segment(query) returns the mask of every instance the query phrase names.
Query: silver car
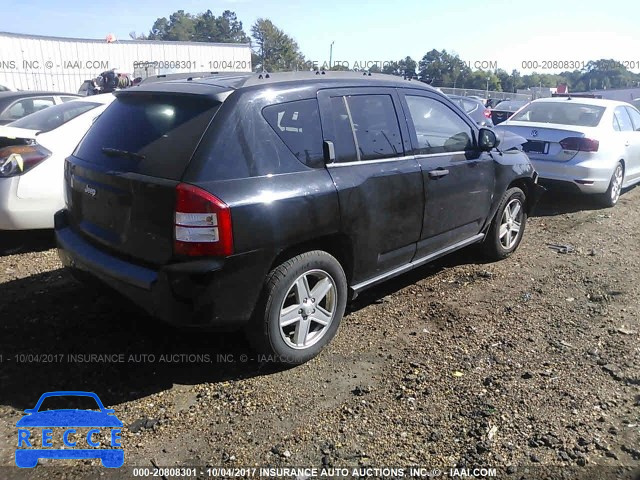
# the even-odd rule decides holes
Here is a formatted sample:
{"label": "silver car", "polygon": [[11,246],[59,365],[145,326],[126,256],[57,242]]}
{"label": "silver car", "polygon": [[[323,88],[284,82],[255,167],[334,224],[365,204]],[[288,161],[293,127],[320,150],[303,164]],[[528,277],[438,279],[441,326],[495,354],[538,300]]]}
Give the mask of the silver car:
{"label": "silver car", "polygon": [[527,141],[523,146],[540,176],[540,183],[551,188],[562,188],[584,193],[597,194],[602,204],[612,206],[617,203],[622,189],[640,181],[640,112],[630,104],[611,100],[584,98],[558,97],[535,100],[522,108],[506,121],[495,127],[496,131],[503,129],[524,137]]}

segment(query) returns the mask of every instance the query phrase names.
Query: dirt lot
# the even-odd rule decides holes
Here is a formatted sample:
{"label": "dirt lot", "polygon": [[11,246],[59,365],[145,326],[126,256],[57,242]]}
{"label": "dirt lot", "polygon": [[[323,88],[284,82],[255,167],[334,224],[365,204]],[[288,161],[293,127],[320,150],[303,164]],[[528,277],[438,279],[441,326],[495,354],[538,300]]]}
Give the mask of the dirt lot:
{"label": "dirt lot", "polygon": [[[5,238],[0,264],[0,466],[0,478],[122,478],[132,475],[132,470],[105,470],[94,461],[70,462],[64,469],[48,461],[29,472],[12,467],[17,434],[15,424],[24,408],[32,408],[42,393],[55,390],[95,391],[124,423],[123,442],[127,466],[198,465],[207,479],[206,467],[282,466],[372,468],[416,465],[441,470],[450,478],[472,467],[497,468],[498,478],[632,478],[631,470],[640,468],[640,245],[640,187],[625,194],[615,209],[597,209],[588,199],[548,195],[528,225],[523,244],[513,257],[498,263],[483,263],[471,249],[399,278],[362,296],[350,309],[335,340],[318,358],[300,367],[283,370],[257,360],[238,335],[181,332],[155,322],[116,296],[99,294],[73,282],[61,268],[49,236]],[[574,251],[559,253],[548,247],[548,243],[571,245]],[[86,358],[90,354],[115,354],[120,361]]]}

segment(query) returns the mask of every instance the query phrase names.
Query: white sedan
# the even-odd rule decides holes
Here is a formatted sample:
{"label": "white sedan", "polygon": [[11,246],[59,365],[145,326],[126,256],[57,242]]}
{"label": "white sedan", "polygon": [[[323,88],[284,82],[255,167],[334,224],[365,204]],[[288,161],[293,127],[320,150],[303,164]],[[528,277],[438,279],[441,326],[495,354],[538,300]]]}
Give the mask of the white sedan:
{"label": "white sedan", "polygon": [[523,146],[540,177],[540,183],[551,188],[555,187],[585,193],[596,194],[603,205],[612,206],[617,203],[622,189],[640,182],[640,112],[630,104],[611,100],[570,97],[556,97],[535,100],[521,109],[506,121],[496,126],[496,130],[507,130],[528,139]]}
{"label": "white sedan", "polygon": [[5,126],[0,126],[0,230],[50,229],[54,226],[53,219],[54,213],[64,207],[64,161],[73,151],[90,127],[93,121],[116,98],[111,94],[104,94],[70,101],[32,114]]}

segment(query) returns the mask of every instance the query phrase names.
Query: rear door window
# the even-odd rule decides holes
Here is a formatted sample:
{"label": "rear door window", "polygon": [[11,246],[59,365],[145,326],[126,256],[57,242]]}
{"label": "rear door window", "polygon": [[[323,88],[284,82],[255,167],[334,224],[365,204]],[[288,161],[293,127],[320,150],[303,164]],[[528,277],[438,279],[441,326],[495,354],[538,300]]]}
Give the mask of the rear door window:
{"label": "rear door window", "polygon": [[324,165],[322,143],[323,141],[317,99],[312,99],[303,100],[267,106],[262,110],[262,114],[269,124],[296,157],[299,160],[309,166],[320,167]]}
{"label": "rear door window", "polygon": [[347,106],[355,135],[356,147],[359,154],[360,160],[375,160],[389,158],[403,155],[403,145],[397,117],[391,95],[356,95],[346,97]]}
{"label": "rear door window", "polygon": [[202,96],[138,93],[119,96],[97,119],[74,153],[80,159],[118,170],[135,172],[152,176],[174,180],[180,179],[209,123],[219,107],[220,103]]}

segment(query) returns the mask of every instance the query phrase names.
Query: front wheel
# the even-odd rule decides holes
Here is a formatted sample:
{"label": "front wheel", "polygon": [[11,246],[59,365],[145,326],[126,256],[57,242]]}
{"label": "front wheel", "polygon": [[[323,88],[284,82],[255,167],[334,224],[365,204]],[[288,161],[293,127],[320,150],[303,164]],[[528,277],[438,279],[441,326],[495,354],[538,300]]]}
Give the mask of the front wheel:
{"label": "front wheel", "polygon": [[512,254],[520,244],[525,228],[527,218],[526,209],[526,196],[520,188],[514,187],[506,191],[501,201],[495,216],[488,231],[487,235],[482,245],[483,253],[489,258],[493,260],[500,260],[505,258]]}
{"label": "front wheel", "polygon": [[307,361],[314,357],[329,343],[336,333],[345,310],[347,298],[347,283],[345,274],[339,262],[327,252],[317,250],[301,254],[290,259],[273,269],[268,275],[264,286],[262,299],[254,315],[254,321],[250,323],[246,330],[247,336],[257,351],[278,362],[297,365]]}
{"label": "front wheel", "polygon": [[616,205],[619,199],[621,192],[624,179],[624,168],[621,162],[619,162],[616,167],[612,175],[608,189],[604,194],[601,194],[599,199],[601,204],[606,207],[612,207]]}

